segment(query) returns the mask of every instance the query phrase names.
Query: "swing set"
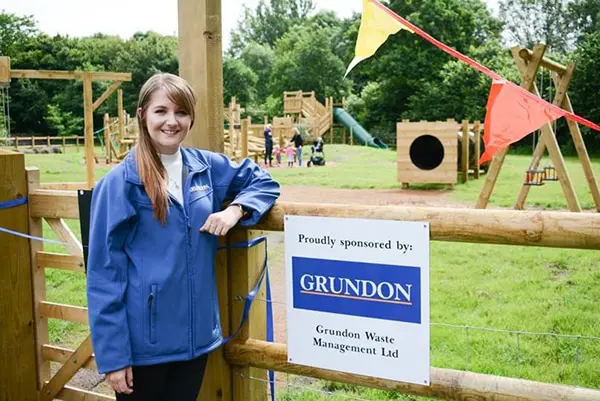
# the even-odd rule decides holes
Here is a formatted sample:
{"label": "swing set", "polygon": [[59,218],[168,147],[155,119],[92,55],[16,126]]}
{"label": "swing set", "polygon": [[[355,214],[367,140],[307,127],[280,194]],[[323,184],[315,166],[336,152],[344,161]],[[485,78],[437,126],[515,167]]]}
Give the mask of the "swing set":
{"label": "swing set", "polygon": [[[568,205],[568,209],[573,212],[582,212],[581,206],[576,194],[563,157],[555,135],[556,127],[551,123],[546,123],[542,128],[536,144],[535,135],[533,157],[529,167],[525,172],[525,178],[516,202],[514,208],[518,210],[522,210],[531,187],[541,186],[548,182],[559,182]],[[575,65],[571,64],[564,66],[550,59],[544,57],[547,47],[543,44],[537,44],[532,50],[518,46],[512,48],[512,55],[521,75],[521,86],[535,95],[541,97],[540,92],[536,84],[536,78],[540,69],[544,68],[549,71],[554,88],[553,104],[573,113],[573,109],[568,93],[568,87],[574,73]],[[580,129],[577,123],[567,118],[568,127],[594,201],[596,211],[600,212],[600,192]],[[476,208],[485,209],[488,204],[509,147],[496,154],[492,161],[483,187],[476,204]],[[547,148],[552,164],[540,168],[539,166]],[[542,72],[540,89],[544,91],[543,73]]]}

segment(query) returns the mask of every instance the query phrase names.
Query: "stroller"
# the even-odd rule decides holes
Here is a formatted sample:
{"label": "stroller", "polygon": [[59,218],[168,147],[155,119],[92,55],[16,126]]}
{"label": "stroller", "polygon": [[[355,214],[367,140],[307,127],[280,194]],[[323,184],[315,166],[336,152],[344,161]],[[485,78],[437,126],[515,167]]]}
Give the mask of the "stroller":
{"label": "stroller", "polygon": [[325,164],[324,144],[323,140],[320,136],[314,143],[311,147],[311,155],[310,159],[307,163],[307,167],[311,167],[312,165],[319,166],[324,166]]}

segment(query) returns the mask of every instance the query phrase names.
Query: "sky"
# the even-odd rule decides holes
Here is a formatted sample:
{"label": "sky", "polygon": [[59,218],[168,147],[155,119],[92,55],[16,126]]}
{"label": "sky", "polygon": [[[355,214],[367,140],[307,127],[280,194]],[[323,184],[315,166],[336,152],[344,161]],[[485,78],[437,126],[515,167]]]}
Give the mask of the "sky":
{"label": "sky", "polygon": [[[22,15],[33,15],[39,29],[50,35],[60,34],[75,37],[88,36],[98,32],[128,38],[132,36],[135,32],[152,30],[162,34],[177,35],[177,0],[105,0],[92,2],[85,0],[3,0],[0,8],[6,12]],[[242,14],[242,4],[252,8],[257,4],[259,0],[222,0],[223,14],[223,45],[224,49],[228,48],[230,37],[230,31],[236,27],[238,21]],[[339,17],[346,17],[351,16],[353,12],[361,12],[362,0],[314,0],[317,10],[335,10]],[[493,11],[497,6],[498,0],[486,0],[489,6]]]}

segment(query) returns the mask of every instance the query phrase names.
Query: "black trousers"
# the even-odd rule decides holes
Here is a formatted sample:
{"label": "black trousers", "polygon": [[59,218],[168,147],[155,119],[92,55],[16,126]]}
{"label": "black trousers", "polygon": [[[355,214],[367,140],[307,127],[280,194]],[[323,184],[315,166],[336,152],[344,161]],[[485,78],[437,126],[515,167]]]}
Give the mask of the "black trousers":
{"label": "black trousers", "polygon": [[265,164],[268,164],[270,167],[272,164],[272,158],[273,142],[266,142],[265,145]]}
{"label": "black trousers", "polygon": [[133,366],[133,392],[130,394],[116,394],[117,401],[196,401],[201,386],[205,371],[208,355],[206,354],[198,358],[190,361],[175,362],[145,366]]}

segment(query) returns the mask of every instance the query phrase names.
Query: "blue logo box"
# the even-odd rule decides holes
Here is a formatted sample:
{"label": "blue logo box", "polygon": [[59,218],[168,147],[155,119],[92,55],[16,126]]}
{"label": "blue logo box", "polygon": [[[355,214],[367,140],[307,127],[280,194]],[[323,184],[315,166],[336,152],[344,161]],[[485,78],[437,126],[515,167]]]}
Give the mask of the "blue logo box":
{"label": "blue logo box", "polygon": [[420,267],[377,264],[298,257],[292,257],[292,267],[294,308],[412,323],[421,324],[421,296]]}

